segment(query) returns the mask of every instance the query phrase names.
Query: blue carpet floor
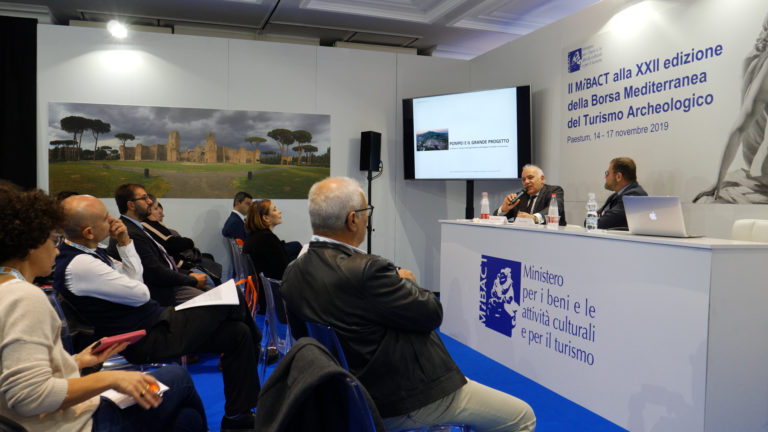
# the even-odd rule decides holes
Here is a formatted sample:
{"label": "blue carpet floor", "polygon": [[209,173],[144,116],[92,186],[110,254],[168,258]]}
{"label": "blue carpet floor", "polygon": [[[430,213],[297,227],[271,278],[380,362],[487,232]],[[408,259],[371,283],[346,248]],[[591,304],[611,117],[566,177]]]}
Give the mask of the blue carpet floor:
{"label": "blue carpet floor", "polygon": [[[537,417],[537,432],[616,432],[626,430],[566,399],[449,337],[441,334],[446,347],[465,375],[473,380],[516,396],[526,401],[532,406]],[[217,367],[218,356],[203,356],[199,363],[189,365],[188,369],[204,402],[211,432],[218,432],[220,428],[220,421],[224,411],[223,385],[220,372]]]}

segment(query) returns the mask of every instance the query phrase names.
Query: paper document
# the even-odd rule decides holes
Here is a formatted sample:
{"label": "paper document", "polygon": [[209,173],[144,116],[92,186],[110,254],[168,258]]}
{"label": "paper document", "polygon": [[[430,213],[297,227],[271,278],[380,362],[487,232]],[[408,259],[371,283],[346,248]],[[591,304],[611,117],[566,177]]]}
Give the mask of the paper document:
{"label": "paper document", "polygon": [[[131,396],[124,394],[112,389],[102,392],[100,395],[109,399],[115,403],[119,408],[124,409],[135,404],[136,404],[136,400]],[[170,388],[158,380],[157,382],[159,386],[158,394],[162,395],[166,391]]]}
{"label": "paper document", "polygon": [[237,293],[237,288],[233,279],[231,279],[226,282],[206,292],[175,307],[176,311],[195,307],[217,305],[239,305],[239,299]]}

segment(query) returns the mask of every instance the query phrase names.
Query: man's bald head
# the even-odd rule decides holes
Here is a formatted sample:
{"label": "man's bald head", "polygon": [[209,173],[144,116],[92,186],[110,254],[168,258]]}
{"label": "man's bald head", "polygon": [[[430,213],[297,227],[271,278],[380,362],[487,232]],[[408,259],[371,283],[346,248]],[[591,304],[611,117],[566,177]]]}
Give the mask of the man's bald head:
{"label": "man's bald head", "polygon": [[[360,214],[355,213],[366,206],[365,197],[359,183],[348,177],[329,177],[314,184],[309,190],[309,219],[312,224],[312,231],[316,234],[337,239],[356,246],[365,238],[365,233],[350,233],[350,229],[355,231],[350,223],[359,222],[364,225],[367,220],[367,214],[365,220],[349,219],[356,215],[362,218],[364,212]],[[346,238],[352,234],[354,238]]]}
{"label": "man's bald head", "polygon": [[[72,240],[79,240],[83,239],[83,230],[88,227],[93,227],[108,216],[107,208],[99,199],[89,195],[74,195],[65,199],[61,202],[65,215],[65,220],[63,227],[66,237]],[[104,239],[102,238],[95,241],[99,242]]]}

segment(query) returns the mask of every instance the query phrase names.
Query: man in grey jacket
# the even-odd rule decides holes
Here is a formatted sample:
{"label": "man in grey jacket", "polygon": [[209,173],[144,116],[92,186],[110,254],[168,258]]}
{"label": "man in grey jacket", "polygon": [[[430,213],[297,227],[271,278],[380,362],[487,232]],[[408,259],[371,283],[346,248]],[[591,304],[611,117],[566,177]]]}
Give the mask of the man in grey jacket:
{"label": "man in grey jacket", "polygon": [[442,306],[434,294],[418,285],[412,273],[381,257],[370,255],[357,248],[365,239],[367,221],[374,207],[368,205],[359,184],[351,178],[327,178],[313,185],[309,193],[309,212],[314,235],[307,252],[291,264],[284,273],[281,293],[293,319],[330,324],[337,332],[351,372],[361,381],[374,400],[388,430],[416,428],[439,423],[461,423],[470,425],[475,431],[534,431],[536,422],[532,409],[522,400],[466,379],[451,358],[435,330],[442,322]]}

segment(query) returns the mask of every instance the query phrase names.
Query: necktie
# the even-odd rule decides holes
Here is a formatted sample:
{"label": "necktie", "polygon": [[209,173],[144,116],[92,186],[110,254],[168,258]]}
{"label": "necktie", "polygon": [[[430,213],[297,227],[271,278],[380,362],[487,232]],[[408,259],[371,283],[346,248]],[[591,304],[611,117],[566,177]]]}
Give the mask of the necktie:
{"label": "necktie", "polygon": [[610,195],[604,204],[598,211],[598,216],[601,217],[605,211],[610,209],[613,207],[615,199],[617,198],[617,196],[614,192],[614,194]]}
{"label": "necktie", "polygon": [[178,271],[178,268],[174,260],[167,252],[164,247],[153,238],[149,232],[147,232],[142,226],[142,229],[147,236],[155,243],[167,261],[170,266],[174,271]]}
{"label": "necktie", "polygon": [[534,195],[529,198],[528,207],[528,211],[526,211],[530,214],[532,214],[532,213],[536,199],[538,195]]}

